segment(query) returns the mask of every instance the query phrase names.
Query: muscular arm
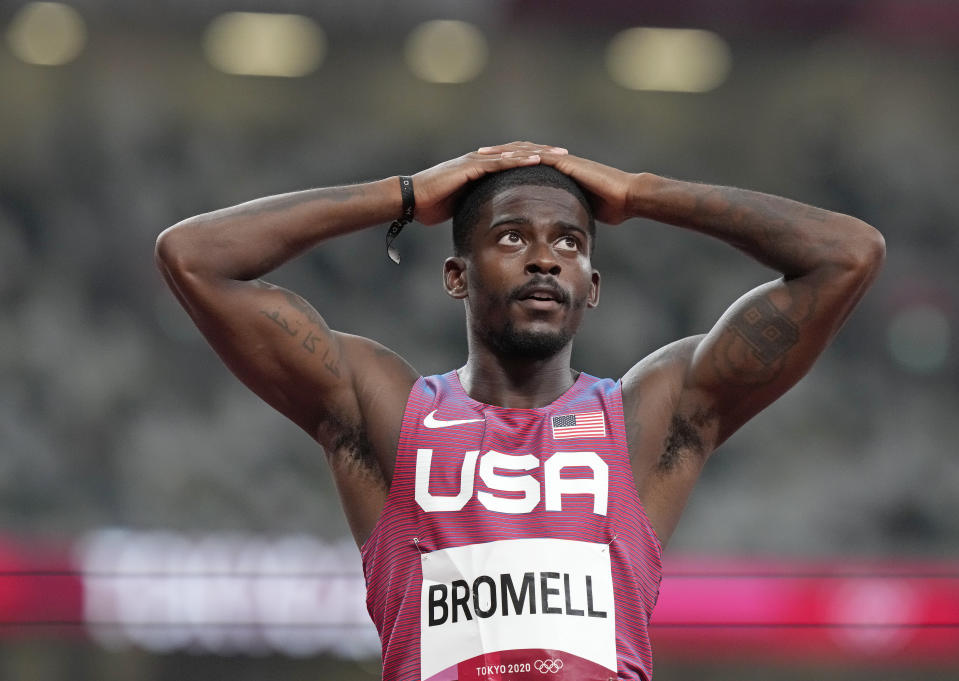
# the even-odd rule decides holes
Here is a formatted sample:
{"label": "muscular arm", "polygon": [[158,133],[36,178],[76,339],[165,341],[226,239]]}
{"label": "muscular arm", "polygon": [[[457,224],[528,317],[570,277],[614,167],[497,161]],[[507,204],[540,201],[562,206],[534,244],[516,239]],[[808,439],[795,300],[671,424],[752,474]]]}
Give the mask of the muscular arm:
{"label": "muscular arm", "polygon": [[393,455],[408,391],[418,375],[402,359],[370,340],[332,331],[312,306],[296,294],[258,278],[329,238],[390,220],[402,210],[399,183],[396,177],[363,185],[311,190],[264,198],[185,220],[163,232],[156,243],[156,261],[165,280],[218,355],[237,377],[263,399],[302,428],[324,447],[354,537],[362,544],[375,523],[392,473]]}
{"label": "muscular arm", "polygon": [[623,378],[624,410],[629,426],[631,456],[639,490],[662,541],[667,542],[708,455],[743,424],[785,392],[805,374],[841,326],[877,274],[885,254],[883,238],[874,228],[855,218],[786,199],[752,191],[671,180],[648,173],[632,174],[572,155],[544,154],[542,160],[573,177],[590,195],[597,218],[614,225],[630,217],[644,217],[709,235],[732,245],[780,273],[781,277],[753,289],[734,302],[708,333],[675,342],[638,363]]}
{"label": "muscular arm", "polygon": [[[690,229],[721,239],[781,273],[781,277],[753,289],[734,302],[708,333],[675,343],[632,369],[623,380],[628,406],[637,422],[656,423],[638,440],[633,465],[663,542],[670,536],[707,456],[735,431],[801,379],[835,335],[878,272],[884,255],[884,241],[877,231],[858,219],[759,192],[681,182],[644,174],[636,177],[628,209],[633,214]],[[640,398],[658,383],[658,393],[669,395],[669,411],[651,420],[647,414],[652,407]]]}
{"label": "muscular arm", "polygon": [[[370,343],[332,331],[313,307],[296,294],[259,280],[262,276],[327,239],[389,220],[400,212],[401,203],[398,180],[393,178],[363,185],[311,190],[265,198],[190,218],[161,233],[156,245],[157,264],[172,290],[222,359],[246,385],[330,449],[335,442],[337,428],[323,428],[331,421],[354,421],[359,418],[354,363],[375,350]],[[399,369],[399,362],[382,360],[376,368],[389,374]]]}
{"label": "muscular arm", "polygon": [[[260,277],[328,239],[389,221],[401,215],[402,203],[399,180],[395,177],[353,186],[309,190],[265,198],[190,218],[162,232],[156,243],[156,262],[168,285],[223,361],[248,387],[314,437],[325,449],[354,537],[362,544],[377,520],[389,483],[406,400],[417,373],[398,356],[371,340],[331,330],[314,308],[297,294],[262,281]],[[415,174],[416,219],[427,225],[448,219],[456,194],[466,183],[489,172],[540,161],[533,151],[516,150],[494,155],[467,154]]]}
{"label": "muscular arm", "polygon": [[707,449],[717,446],[741,425],[797,382],[807,371],[844,322],[878,272],[884,255],[884,243],[879,232],[856,218],[759,192],[669,180],[644,173],[635,177],[627,204],[629,213],[694,230],[721,239],[782,274],[781,278],[760,286],[740,297],[697,344],[685,363],[681,400],[715,414],[715,432],[703,434]]}

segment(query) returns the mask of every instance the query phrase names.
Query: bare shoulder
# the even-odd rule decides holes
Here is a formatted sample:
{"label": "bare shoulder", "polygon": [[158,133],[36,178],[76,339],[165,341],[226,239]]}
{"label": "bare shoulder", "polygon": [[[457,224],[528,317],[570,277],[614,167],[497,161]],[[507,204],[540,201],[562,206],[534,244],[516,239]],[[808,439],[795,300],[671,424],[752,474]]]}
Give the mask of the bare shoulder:
{"label": "bare shoulder", "polygon": [[623,377],[624,391],[628,384],[635,384],[656,374],[669,373],[681,365],[687,365],[706,334],[699,334],[680,339],[666,345],[653,352],[635,364]]}
{"label": "bare shoulder", "polygon": [[[653,471],[664,472],[676,465],[681,452],[677,447],[683,441],[683,450],[697,446],[690,426],[709,418],[703,410],[694,409],[688,414],[682,413],[684,407],[689,408],[686,387],[686,379],[691,363],[704,336],[699,335],[683,338],[661,348],[641,360],[623,376],[623,409],[633,466],[644,476]],[[671,437],[674,446],[668,446]]]}

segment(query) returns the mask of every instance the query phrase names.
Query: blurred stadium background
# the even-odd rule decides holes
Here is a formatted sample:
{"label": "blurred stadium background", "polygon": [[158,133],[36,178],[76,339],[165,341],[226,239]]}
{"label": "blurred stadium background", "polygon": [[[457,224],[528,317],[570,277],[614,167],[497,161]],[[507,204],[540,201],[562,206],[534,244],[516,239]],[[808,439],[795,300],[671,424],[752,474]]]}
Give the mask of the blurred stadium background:
{"label": "blurred stadium background", "polygon": [[[413,172],[479,146],[518,138],[548,142],[617,167],[774,192],[857,215],[884,231],[889,253],[884,272],[833,346],[800,385],[732,439],[711,462],[670,547],[660,606],[653,620],[658,679],[956,679],[959,675],[959,393],[955,338],[959,316],[959,190],[959,2],[948,0],[694,0],[683,3],[555,0],[330,0],[79,0],[65,4],[0,1],[0,613],[0,679],[6,681],[220,679],[378,679],[378,644],[365,615],[359,565],[318,447],[229,376],[163,286],[151,260],[155,235],[183,217],[272,193]],[[675,337],[704,331],[737,295],[772,275],[726,246],[662,225],[636,221],[600,233],[596,261],[604,276],[604,298],[577,342],[576,365],[593,374],[618,376],[637,358]],[[427,374],[458,366],[466,356],[461,309],[441,293],[440,264],[450,245],[448,230],[419,227],[401,237],[402,267],[387,262],[381,228],[342,239],[284,268],[275,278],[311,299],[334,327],[382,340]]]}

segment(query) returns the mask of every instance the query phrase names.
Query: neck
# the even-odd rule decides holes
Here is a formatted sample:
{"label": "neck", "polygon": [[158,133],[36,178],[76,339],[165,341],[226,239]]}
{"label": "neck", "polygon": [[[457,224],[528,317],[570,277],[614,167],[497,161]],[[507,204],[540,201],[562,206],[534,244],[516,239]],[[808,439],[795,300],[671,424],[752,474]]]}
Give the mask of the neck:
{"label": "neck", "polygon": [[574,384],[578,373],[570,368],[571,342],[554,356],[540,360],[497,356],[488,348],[479,343],[470,342],[468,362],[458,371],[460,381],[467,394],[476,401],[508,408],[536,408],[545,406],[556,400]]}

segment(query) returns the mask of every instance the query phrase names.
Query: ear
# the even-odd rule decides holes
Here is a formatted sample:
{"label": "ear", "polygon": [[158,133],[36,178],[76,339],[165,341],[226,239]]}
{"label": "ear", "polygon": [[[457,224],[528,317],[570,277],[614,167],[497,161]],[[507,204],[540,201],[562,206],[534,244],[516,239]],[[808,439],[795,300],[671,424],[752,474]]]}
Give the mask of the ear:
{"label": "ear", "polygon": [[467,288],[466,265],[465,259],[460,257],[449,257],[444,263],[444,283],[445,289],[448,295],[455,299],[464,299],[467,295]]}
{"label": "ear", "polygon": [[591,276],[591,286],[590,295],[587,301],[587,307],[594,308],[598,306],[600,295],[600,282],[601,280],[600,273],[594,269]]}

